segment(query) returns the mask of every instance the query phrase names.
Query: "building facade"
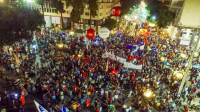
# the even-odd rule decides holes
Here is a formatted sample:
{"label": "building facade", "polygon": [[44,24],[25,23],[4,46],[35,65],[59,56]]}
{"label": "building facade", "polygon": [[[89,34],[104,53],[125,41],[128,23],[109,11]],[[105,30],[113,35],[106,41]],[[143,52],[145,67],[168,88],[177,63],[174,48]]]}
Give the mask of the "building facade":
{"label": "building facade", "polygon": [[[45,19],[46,23],[46,27],[51,27],[52,24],[59,26],[61,26],[65,29],[73,29],[71,30],[77,29],[81,29],[86,30],[90,28],[89,24],[90,22],[90,11],[87,4],[84,4],[85,8],[84,7],[84,12],[81,16],[81,21],[80,19],[79,23],[75,23],[71,22],[70,18],[70,14],[73,8],[73,7],[69,6],[71,7],[66,8],[66,4],[65,0],[62,0],[62,1],[64,4],[65,13],[62,14],[63,18],[63,24],[61,24],[61,20],[60,13],[56,13],[56,12],[55,8],[52,8],[50,2],[51,4],[51,0],[45,0],[44,11]],[[101,24],[104,20],[106,18],[109,16],[110,16],[112,7],[119,6],[119,1],[117,0],[98,0],[97,4],[98,4],[97,16],[93,17],[91,17],[91,28],[92,28],[98,31],[98,28],[99,30]],[[42,10],[41,6],[37,5],[32,6],[42,12]]]}
{"label": "building facade", "polygon": [[172,32],[172,38],[178,38],[182,41],[184,41],[183,44],[186,45],[190,45],[198,39],[196,38],[200,35],[199,34],[196,30],[200,28],[200,12],[199,14],[200,6],[200,0],[159,0],[162,2],[167,6],[169,7],[169,9],[173,11],[176,15],[175,19],[173,23],[173,27],[171,27],[173,31]]}

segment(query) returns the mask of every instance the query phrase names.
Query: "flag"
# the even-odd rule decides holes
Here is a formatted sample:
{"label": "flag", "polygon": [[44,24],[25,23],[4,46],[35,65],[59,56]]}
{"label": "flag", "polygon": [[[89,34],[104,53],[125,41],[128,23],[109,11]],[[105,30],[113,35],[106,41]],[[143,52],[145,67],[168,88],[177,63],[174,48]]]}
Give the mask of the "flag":
{"label": "flag", "polygon": [[65,106],[63,104],[62,112],[67,112]]}
{"label": "flag", "polygon": [[80,41],[82,42],[84,38],[85,37],[80,37]]}
{"label": "flag", "polygon": [[115,55],[116,60],[117,60],[117,56]]}
{"label": "flag", "polygon": [[133,46],[131,45],[127,45],[126,49],[132,49]]}
{"label": "flag", "polygon": [[22,96],[27,96],[28,94],[29,93],[25,90],[27,89],[23,89],[21,93]]}
{"label": "flag", "polygon": [[34,102],[39,112],[49,112],[47,110],[34,100]]}
{"label": "flag", "polygon": [[171,94],[168,99],[169,101],[171,98]]}
{"label": "flag", "polygon": [[89,43],[87,40],[86,48],[88,49]]}
{"label": "flag", "polygon": [[106,68],[106,72],[108,69],[108,61],[107,59]]}
{"label": "flag", "polygon": [[144,35],[144,44],[145,42],[148,46],[148,41],[146,37]]}
{"label": "flag", "polygon": [[23,95],[20,99],[20,100],[22,103],[22,105],[25,105],[25,99]]}
{"label": "flag", "polygon": [[140,38],[137,36],[136,37],[136,42],[138,42]]}

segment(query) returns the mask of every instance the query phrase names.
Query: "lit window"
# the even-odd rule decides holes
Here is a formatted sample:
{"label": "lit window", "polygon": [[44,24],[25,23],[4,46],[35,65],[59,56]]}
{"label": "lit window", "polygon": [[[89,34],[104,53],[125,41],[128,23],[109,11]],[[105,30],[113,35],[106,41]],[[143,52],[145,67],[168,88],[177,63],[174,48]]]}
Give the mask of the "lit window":
{"label": "lit window", "polygon": [[100,6],[99,9],[103,9],[103,6]]}
{"label": "lit window", "polygon": [[79,22],[82,23],[83,21],[83,19],[80,19]]}

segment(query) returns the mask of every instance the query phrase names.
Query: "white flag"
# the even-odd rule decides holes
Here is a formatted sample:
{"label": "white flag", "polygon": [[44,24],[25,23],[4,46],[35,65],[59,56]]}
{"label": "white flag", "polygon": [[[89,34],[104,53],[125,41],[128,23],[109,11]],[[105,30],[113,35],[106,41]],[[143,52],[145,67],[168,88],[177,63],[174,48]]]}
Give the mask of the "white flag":
{"label": "white flag", "polygon": [[47,110],[34,100],[34,102],[39,112],[49,112]]}

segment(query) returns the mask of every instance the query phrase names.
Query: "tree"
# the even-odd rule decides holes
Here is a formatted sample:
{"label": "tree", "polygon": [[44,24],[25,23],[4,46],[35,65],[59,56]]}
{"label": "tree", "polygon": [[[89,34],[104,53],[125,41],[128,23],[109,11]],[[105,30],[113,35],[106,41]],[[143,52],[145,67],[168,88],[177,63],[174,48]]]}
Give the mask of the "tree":
{"label": "tree", "polygon": [[[64,7],[64,3],[60,0],[52,0],[51,5],[52,7],[56,8],[56,12],[58,13],[58,11],[61,15],[61,23],[63,26],[63,20],[62,13],[65,13]],[[61,30],[63,28],[61,25]]]}
{"label": "tree", "polygon": [[[171,24],[175,17],[175,14],[171,11],[168,9],[168,7],[161,2],[156,0],[148,0],[147,5],[150,12],[150,16],[147,17],[148,22],[155,22],[158,27],[161,28],[165,28]],[[154,20],[153,18],[154,16]]]}
{"label": "tree", "polygon": [[[43,17],[44,19],[44,0],[35,0],[35,3],[41,5]],[[44,26],[45,28],[45,23]]]}
{"label": "tree", "polygon": [[121,14],[120,12],[120,17],[121,17],[129,13],[131,7],[132,9],[133,7],[138,5],[141,1],[139,0],[120,0],[121,7],[120,8]]}
{"label": "tree", "polygon": [[100,26],[105,27],[106,27],[110,30],[114,29],[114,27],[115,29],[117,25],[117,21],[116,20],[109,17],[102,23],[102,25]]}
{"label": "tree", "polygon": [[86,1],[82,0],[66,0],[66,7],[72,6],[73,7],[72,11],[70,15],[70,18],[72,22],[79,22],[79,21],[81,17],[80,17],[84,12],[84,2]]}
{"label": "tree", "polygon": [[85,31],[81,29],[75,29],[75,33],[78,33],[83,34]]}
{"label": "tree", "polygon": [[91,15],[93,17],[97,16],[97,12],[96,12],[98,9],[97,0],[88,0],[89,7],[90,13],[90,29],[91,27]]}
{"label": "tree", "polygon": [[31,10],[31,9],[22,5],[11,6],[7,5],[3,4],[5,5],[0,5],[0,24],[1,22],[0,29],[0,46],[6,45],[10,45],[17,41],[18,41],[21,39],[31,39],[32,37],[33,31],[38,30],[41,25],[44,24],[43,16],[41,15],[39,11],[35,10]]}

